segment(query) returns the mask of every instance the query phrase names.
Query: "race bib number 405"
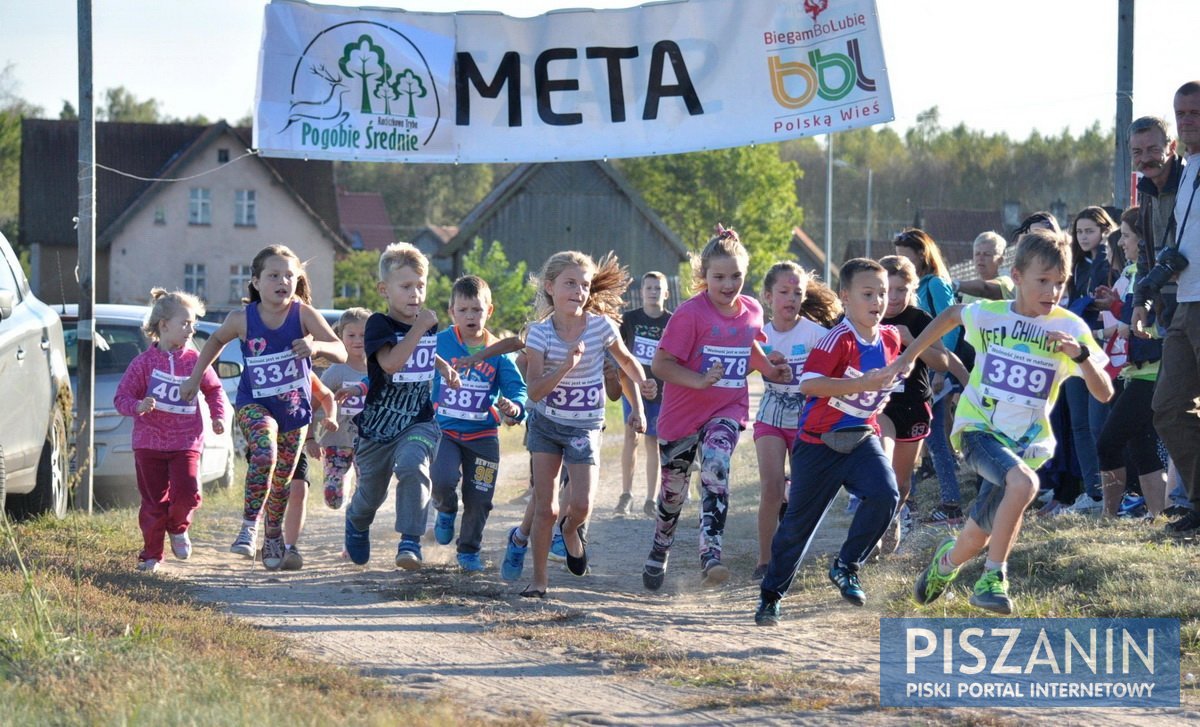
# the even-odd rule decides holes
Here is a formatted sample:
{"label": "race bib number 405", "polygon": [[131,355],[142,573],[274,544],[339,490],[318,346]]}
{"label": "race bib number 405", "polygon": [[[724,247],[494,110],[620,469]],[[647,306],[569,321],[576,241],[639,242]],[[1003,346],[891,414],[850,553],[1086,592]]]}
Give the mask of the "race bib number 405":
{"label": "race bib number 405", "polygon": [[548,394],[545,400],[546,414],[562,419],[578,421],[588,421],[603,420],[604,414],[603,393],[604,387],[603,374],[588,378],[565,378],[560,381],[559,385]]}
{"label": "race bib number 405", "polygon": [[419,341],[418,345],[409,359],[404,368],[394,373],[392,379],[394,383],[419,382],[430,381],[434,378],[436,355],[437,339],[436,335],[424,335]]}
{"label": "race bib number 405", "polygon": [[750,347],[728,347],[707,345],[702,348],[703,361],[701,367],[701,373],[708,371],[712,366],[719,363],[723,366],[724,371],[721,379],[713,385],[720,388],[746,388],[746,378],[749,369]]}
{"label": "race bib number 405", "polygon": [[1024,352],[1002,347],[993,347],[988,349],[982,368],[981,389],[983,395],[1003,402],[1029,408],[1040,409],[1046,405],[1057,369],[1053,361]]}
{"label": "race bib number 405", "polygon": [[259,399],[273,396],[290,391],[300,389],[307,385],[308,379],[299,359],[290,350],[277,353],[247,357],[246,362],[246,370],[250,378],[252,392],[252,396]]}
{"label": "race bib number 405", "polygon": [[184,415],[194,415],[197,411],[197,406],[194,400],[190,402],[183,401],[180,394],[180,385],[186,381],[188,377],[174,376],[161,370],[155,370],[151,373],[149,385],[149,394],[155,398],[155,410],[170,413]]}
{"label": "race bib number 405", "polygon": [[438,407],[438,413],[452,418],[474,421],[480,421],[486,419],[490,403],[491,382],[485,381],[462,379],[460,389],[454,389],[444,384],[442,384]]}

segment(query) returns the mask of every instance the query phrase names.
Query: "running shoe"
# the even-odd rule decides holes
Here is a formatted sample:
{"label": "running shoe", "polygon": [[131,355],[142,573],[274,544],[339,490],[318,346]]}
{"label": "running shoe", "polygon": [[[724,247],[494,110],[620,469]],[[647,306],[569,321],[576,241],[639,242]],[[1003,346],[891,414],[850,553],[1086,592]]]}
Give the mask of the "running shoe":
{"label": "running shoe", "polygon": [[773,627],[779,624],[781,613],[778,599],[770,599],[764,595],[760,599],[759,605],[755,614],[755,623],[759,626],[768,626]]}
{"label": "running shoe", "polygon": [[667,568],[668,552],[653,549],[644,565],[642,577],[644,587],[649,590],[656,591],[660,589],[665,579],[665,573]]}
{"label": "running shoe", "polygon": [[1102,500],[1093,499],[1090,495],[1085,492],[1080,494],[1074,503],[1065,509],[1070,514],[1090,515],[1100,513],[1103,509],[1103,505]]}
{"label": "running shoe", "polygon": [[955,543],[955,537],[945,538],[935,551],[931,563],[922,573],[914,585],[914,599],[918,604],[925,605],[935,601],[955,579],[960,571],[956,568],[948,574],[942,575],[939,569],[939,564],[944,555],[952,549]]}
{"label": "running shoe", "polygon": [[956,526],[962,524],[964,518],[964,514],[960,506],[955,504],[947,504],[943,503],[931,511],[925,522],[930,524],[941,525]]}
{"label": "running shoe", "polygon": [[1013,613],[1013,605],[1008,593],[1008,583],[1004,573],[999,569],[985,571],[976,583],[969,601],[971,605],[1002,615],[1009,615]]}
{"label": "running shoe", "polygon": [[422,565],[421,547],[418,541],[402,539],[398,546],[395,562],[396,567],[406,570],[419,570]]}
{"label": "running shoe", "polygon": [[255,553],[255,545],[257,534],[257,525],[253,523],[248,524],[244,522],[240,531],[234,542],[230,547],[230,552],[244,556],[249,558],[253,558]]}
{"label": "running shoe", "polygon": [[628,515],[631,509],[632,497],[631,493],[623,492],[619,497],[618,501],[615,508],[615,513],[619,515]]}
{"label": "running shoe", "polygon": [[288,571],[297,571],[302,569],[303,565],[303,559],[300,552],[297,547],[293,546],[285,546],[285,552],[282,559],[281,570]]}
{"label": "running shoe", "polygon": [[839,559],[834,559],[828,575],[832,583],[837,586],[843,598],[847,601],[857,606],[863,606],[866,602],[866,595],[861,586],[858,576],[857,569],[842,563]]}
{"label": "running shoe", "polygon": [[528,548],[528,541],[523,545],[517,545],[515,538],[519,528],[515,526],[509,532],[504,559],[501,568],[501,578],[507,581],[514,581],[520,578],[523,568],[524,561]]}
{"label": "running shoe", "polygon": [[370,548],[369,529],[360,531],[355,528],[348,517],[345,522],[344,549],[346,555],[354,564],[363,565],[369,561],[370,555]]}
{"label": "running shoe", "polygon": [[273,571],[280,569],[284,555],[284,545],[282,535],[272,537],[265,537],[263,542],[262,557],[262,562],[265,569]]}
{"label": "running shoe", "polygon": [[456,512],[449,513],[437,511],[434,527],[434,533],[436,542],[442,545],[447,545],[451,543],[454,537],[454,532],[456,517]]}
{"label": "running shoe", "polygon": [[188,532],[186,531],[176,534],[169,534],[172,552],[175,557],[180,560],[187,560],[190,556],[192,552],[192,546]]}
{"label": "running shoe", "polygon": [[457,553],[457,559],[460,569],[468,573],[476,573],[485,571],[485,566],[479,554],[480,553]]}

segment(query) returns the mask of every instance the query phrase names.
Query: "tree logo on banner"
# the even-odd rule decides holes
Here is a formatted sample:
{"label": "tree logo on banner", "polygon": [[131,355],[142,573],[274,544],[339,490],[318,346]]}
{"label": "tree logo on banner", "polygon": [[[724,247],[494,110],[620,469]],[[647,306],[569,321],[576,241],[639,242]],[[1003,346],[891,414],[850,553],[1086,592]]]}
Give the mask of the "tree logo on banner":
{"label": "tree logo on banner", "polygon": [[302,143],[319,143],[322,147],[341,146],[360,149],[409,152],[418,150],[431,139],[441,117],[441,106],[432,72],[420,48],[405,34],[391,27],[373,21],[351,21],[326,28],[315,35],[306,46],[293,71],[288,119],[280,133],[295,125],[301,125]]}

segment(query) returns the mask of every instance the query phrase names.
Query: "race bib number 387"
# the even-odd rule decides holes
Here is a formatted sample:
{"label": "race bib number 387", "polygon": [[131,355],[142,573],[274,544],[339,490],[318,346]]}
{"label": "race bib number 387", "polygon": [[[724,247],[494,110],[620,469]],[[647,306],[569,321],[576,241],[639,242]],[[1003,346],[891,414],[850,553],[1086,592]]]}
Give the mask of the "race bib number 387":
{"label": "race bib number 387", "polygon": [[1043,408],[1047,402],[1057,369],[1053,362],[1044,358],[1024,352],[1002,347],[991,347],[988,351],[983,364],[981,382],[981,391],[985,396],[1007,403],[1029,408]]}
{"label": "race bib number 387", "polygon": [[290,350],[277,353],[247,357],[246,362],[246,369],[250,378],[253,397],[261,399],[302,388],[309,382],[299,359]]}

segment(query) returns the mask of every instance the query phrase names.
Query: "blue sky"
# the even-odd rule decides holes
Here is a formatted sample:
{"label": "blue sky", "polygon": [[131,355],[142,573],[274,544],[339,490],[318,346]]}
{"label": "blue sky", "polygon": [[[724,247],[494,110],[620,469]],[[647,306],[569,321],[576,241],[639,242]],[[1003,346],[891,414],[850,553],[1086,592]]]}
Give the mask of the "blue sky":
{"label": "blue sky", "polygon": [[[952,0],[877,0],[899,129],[910,127],[919,112],[937,104],[946,127],[962,122],[973,128],[1025,138],[1033,129],[1052,134],[1069,127],[1076,134],[1098,120],[1104,129],[1112,127],[1115,111],[1117,0],[1056,0],[995,2]],[[95,85],[98,91],[122,84],[140,98],[160,99],[163,113],[177,117],[195,115],[236,120],[252,111],[264,3],[245,0],[94,0]],[[77,96],[75,0],[0,0],[0,27],[4,32],[0,63],[13,65],[19,94],[56,116],[64,101]],[[1173,91],[1186,80],[1200,79],[1195,43],[1179,29],[1196,27],[1200,12],[1197,0],[1141,0],[1137,5],[1135,40],[1134,115],[1154,114],[1170,116]],[[364,3],[328,2],[332,4],[398,7],[415,11],[494,10],[525,16],[565,7],[629,7],[639,3],[619,0],[519,0],[374,0]]]}

